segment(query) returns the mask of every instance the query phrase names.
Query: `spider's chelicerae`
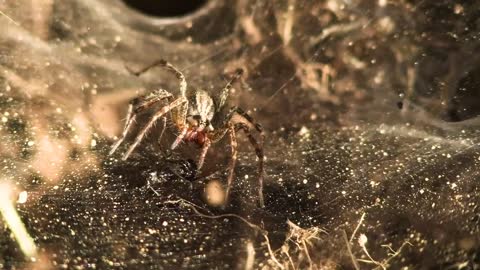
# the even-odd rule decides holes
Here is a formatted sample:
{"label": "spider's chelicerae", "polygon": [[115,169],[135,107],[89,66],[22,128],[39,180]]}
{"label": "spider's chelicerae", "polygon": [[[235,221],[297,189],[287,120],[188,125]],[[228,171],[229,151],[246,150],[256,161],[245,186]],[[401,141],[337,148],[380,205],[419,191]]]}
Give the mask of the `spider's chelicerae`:
{"label": "spider's chelicerae", "polygon": [[[233,77],[220,92],[218,97],[213,98],[204,90],[187,87],[187,83],[183,74],[171,64],[164,60],[159,60],[139,71],[133,73],[137,76],[156,66],[164,67],[178,78],[180,85],[180,95],[176,97],[167,91],[162,89],[154,91],[147,95],[136,98],[130,102],[125,125],[122,135],[111,149],[110,155],[114,153],[131,129],[136,117],[145,110],[153,107],[159,102],[166,100],[168,104],[158,109],[151,117],[148,122],[140,131],[132,144],[123,156],[125,161],[158,120],[162,118],[165,129],[166,121],[166,114],[171,112],[171,119],[179,132],[170,149],[175,149],[182,141],[196,143],[202,149],[196,166],[199,171],[202,167],[208,150],[212,143],[219,142],[228,132],[230,141],[231,157],[229,164],[225,202],[226,204],[232,184],[237,156],[237,149],[236,132],[240,130],[244,132],[255,149],[258,159],[259,205],[264,207],[263,192],[264,162],[263,145],[264,137],[262,129],[251,117],[238,107],[232,107],[224,116],[223,121],[221,112],[226,102],[233,84],[244,72],[239,68]],[[259,141],[252,135],[252,131],[259,132]]]}

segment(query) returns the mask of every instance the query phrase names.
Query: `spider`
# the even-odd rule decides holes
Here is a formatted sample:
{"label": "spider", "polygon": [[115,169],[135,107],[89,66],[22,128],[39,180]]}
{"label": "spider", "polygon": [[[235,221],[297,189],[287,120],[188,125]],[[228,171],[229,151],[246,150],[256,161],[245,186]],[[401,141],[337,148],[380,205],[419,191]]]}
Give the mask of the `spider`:
{"label": "spider", "polygon": [[[167,119],[165,115],[170,112],[171,118],[179,133],[171,146],[172,151],[182,142],[188,142],[196,144],[201,148],[197,164],[197,170],[201,169],[204,163],[207,152],[211,145],[219,141],[228,133],[230,142],[231,157],[229,161],[228,174],[224,205],[227,203],[234,176],[234,170],[237,158],[237,146],[236,133],[241,130],[245,133],[253,147],[258,158],[258,200],[260,207],[264,207],[263,190],[264,166],[264,155],[263,146],[264,136],[262,127],[240,108],[235,106],[228,111],[222,120],[222,112],[234,82],[241,77],[243,70],[237,69],[233,77],[220,92],[218,97],[212,97],[206,91],[195,88],[188,88],[185,76],[175,67],[170,63],[161,59],[132,74],[138,76],[157,66],[162,67],[175,75],[179,81],[180,95],[177,97],[163,89],[156,90],[146,95],[133,99],[129,104],[125,126],[120,137],[112,147],[109,155],[113,154],[122,143],[131,129],[132,125],[139,114],[161,102],[166,100],[168,104],[156,110],[147,123],[139,132],[133,142],[123,156],[123,160],[127,159],[158,120],[163,119],[163,128],[160,138],[162,137],[166,124]],[[258,132],[260,139],[259,141],[252,135],[252,131]]]}

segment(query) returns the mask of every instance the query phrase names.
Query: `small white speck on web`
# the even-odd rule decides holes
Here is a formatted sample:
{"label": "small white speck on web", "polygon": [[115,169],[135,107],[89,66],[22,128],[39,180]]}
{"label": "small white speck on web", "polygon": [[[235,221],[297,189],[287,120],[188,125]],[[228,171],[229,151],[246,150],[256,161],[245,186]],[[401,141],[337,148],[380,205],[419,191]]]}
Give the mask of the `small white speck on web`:
{"label": "small white speck on web", "polygon": [[166,221],[165,221],[161,224],[166,227],[167,225],[168,227],[168,222]]}
{"label": "small white speck on web", "polygon": [[365,234],[361,234],[359,237],[358,242],[361,247],[364,247],[368,241],[368,239],[366,235]]}
{"label": "small white speck on web", "polygon": [[298,133],[300,136],[305,137],[309,137],[310,133],[310,130],[306,127],[304,126],[303,125]]}
{"label": "small white speck on web", "polygon": [[28,195],[27,191],[23,191],[21,192],[20,192],[18,196],[17,203],[22,204],[26,202],[28,197]]}

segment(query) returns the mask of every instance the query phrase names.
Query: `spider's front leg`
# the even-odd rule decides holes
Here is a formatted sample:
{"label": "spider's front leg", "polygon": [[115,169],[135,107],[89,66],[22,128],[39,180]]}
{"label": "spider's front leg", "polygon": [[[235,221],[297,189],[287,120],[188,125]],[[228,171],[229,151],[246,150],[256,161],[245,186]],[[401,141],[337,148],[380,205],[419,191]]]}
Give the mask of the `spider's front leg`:
{"label": "spider's front leg", "polygon": [[[187,83],[184,74],[178,69],[170,63],[162,59],[161,59],[154,62],[150,65],[140,70],[135,72],[129,69],[129,70],[133,75],[138,76],[157,66],[163,67],[175,75],[179,81],[180,97],[168,105],[159,110],[152,118],[146,126],[144,127],[136,138],[134,142],[123,157],[124,160],[128,158],[131,153],[140,142],[148,131],[159,118],[163,118],[165,127],[165,120],[163,115],[169,111],[173,110],[172,115],[174,121],[182,132],[180,134],[171,149],[175,148],[185,135],[187,131],[185,123],[186,115],[188,107],[188,101],[186,97]],[[127,133],[130,128],[131,123],[128,123],[131,117],[127,115],[127,124],[125,134]],[[111,152],[112,154],[124,138],[124,135],[119,143],[117,142]]]}
{"label": "spider's front leg", "polygon": [[112,147],[108,155],[112,155],[121,144],[124,140],[128,133],[131,129],[134,122],[135,122],[136,118],[140,113],[153,106],[160,101],[166,99],[168,99],[173,96],[165,90],[158,90],[150,95],[152,96],[144,96],[133,99],[129,104],[126,120],[124,128],[120,137]]}
{"label": "spider's front leg", "polygon": [[188,101],[185,97],[186,102],[179,107],[172,111],[172,118],[178,129],[180,131],[175,140],[172,144],[171,146],[171,150],[173,150],[182,142],[186,135],[188,130],[188,126],[186,124],[186,120],[188,108]]}
{"label": "spider's front leg", "polygon": [[180,96],[184,98],[185,102],[172,110],[172,116],[173,120],[180,132],[176,139],[170,148],[173,150],[178,146],[185,136],[189,128],[186,125],[186,117],[188,109],[188,101],[186,95],[187,87],[187,83],[184,74],[177,68],[170,63],[163,59],[161,59],[154,62],[150,65],[136,72],[133,72],[134,75],[138,76],[157,66],[163,67],[175,75],[179,81],[179,86]]}
{"label": "spider's front leg", "polygon": [[140,132],[135,139],[134,143],[133,143],[123,157],[123,160],[126,160],[133,151],[138,145],[146,134],[151,128],[158,119],[162,117],[168,112],[177,107],[188,102],[186,98],[182,96],[181,96],[169,104],[161,108],[160,110],[155,113],[148,123]]}
{"label": "spider's front leg", "polygon": [[160,60],[155,61],[151,64],[137,71],[134,71],[127,67],[128,71],[134,75],[139,76],[153,68],[158,66],[166,69],[175,75],[179,81],[180,85],[180,94],[185,97],[187,88],[187,83],[184,74],[178,69],[170,63],[163,59],[158,59]]}

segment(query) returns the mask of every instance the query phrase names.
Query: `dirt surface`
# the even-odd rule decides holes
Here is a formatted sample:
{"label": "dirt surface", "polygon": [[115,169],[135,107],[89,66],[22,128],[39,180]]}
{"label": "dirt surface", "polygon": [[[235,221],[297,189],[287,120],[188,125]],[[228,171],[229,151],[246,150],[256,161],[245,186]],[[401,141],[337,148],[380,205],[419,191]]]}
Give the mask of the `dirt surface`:
{"label": "dirt surface", "polygon": [[[178,1],[180,7],[147,7],[140,1],[132,8],[129,1],[34,1],[0,2],[0,176],[10,189],[12,202],[28,193],[28,198],[14,205],[35,245],[35,255],[26,255],[4,215],[0,232],[0,269],[404,269],[476,269],[480,268],[479,147],[479,56],[480,5],[475,0],[453,5],[450,1],[255,1],[251,0],[198,2]],[[240,106],[265,129],[266,178],[264,184],[265,208],[258,207],[257,157],[246,136],[238,134],[239,156],[229,203],[222,208],[214,198],[224,195],[230,152],[227,138],[213,145],[200,173],[194,165],[200,150],[193,144],[183,144],[174,151],[167,150],[179,132],[170,120],[160,142],[161,124],[157,125],[126,162],[121,157],[155,109],[140,116],[136,128],[114,155],[107,154],[122,130],[129,100],[161,87],[178,96],[178,79],[159,67],[137,77],[128,70],[138,70],[159,59],[167,59],[185,74],[189,87],[204,89],[216,96],[238,67],[246,71],[229,96],[229,106]]]}

